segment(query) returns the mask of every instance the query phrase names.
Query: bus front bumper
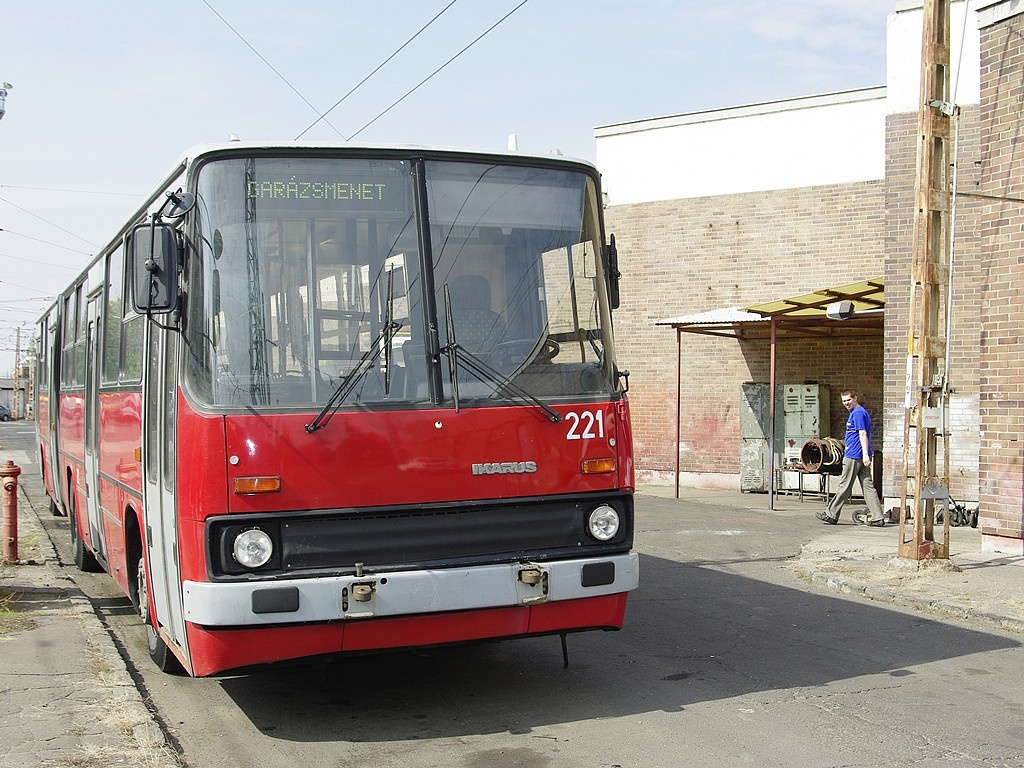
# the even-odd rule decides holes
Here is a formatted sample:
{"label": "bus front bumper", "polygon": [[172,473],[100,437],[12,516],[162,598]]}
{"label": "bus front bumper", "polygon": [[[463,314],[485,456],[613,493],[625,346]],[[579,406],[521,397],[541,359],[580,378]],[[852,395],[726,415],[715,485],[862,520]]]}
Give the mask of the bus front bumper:
{"label": "bus front bumper", "polygon": [[458,568],[371,573],[361,577],[353,575],[290,580],[238,582],[183,582],[184,619],[205,627],[253,627],[279,624],[355,620],[500,607],[521,606],[617,594],[635,589],[639,582],[639,564],[636,552],[600,558],[517,563]]}

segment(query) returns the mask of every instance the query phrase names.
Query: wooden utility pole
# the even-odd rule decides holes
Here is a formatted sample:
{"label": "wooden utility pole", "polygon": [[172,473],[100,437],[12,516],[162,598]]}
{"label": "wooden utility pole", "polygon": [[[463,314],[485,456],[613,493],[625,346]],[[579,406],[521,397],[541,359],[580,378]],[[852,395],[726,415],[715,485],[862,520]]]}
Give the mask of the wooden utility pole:
{"label": "wooden utility pole", "polygon": [[11,407],[11,419],[19,419],[21,403],[21,374],[20,351],[20,327],[16,327],[15,349],[13,379],[13,387]]}
{"label": "wooden utility pole", "polygon": [[[921,91],[913,237],[913,266],[909,302],[909,318],[901,506],[899,556],[915,560],[949,557],[949,432],[948,401],[951,390],[948,378],[948,286],[952,223],[953,116],[956,108],[950,102],[950,0],[924,0],[922,47]],[[941,540],[936,538],[936,514],[942,512]],[[942,439],[941,464],[938,449]]]}

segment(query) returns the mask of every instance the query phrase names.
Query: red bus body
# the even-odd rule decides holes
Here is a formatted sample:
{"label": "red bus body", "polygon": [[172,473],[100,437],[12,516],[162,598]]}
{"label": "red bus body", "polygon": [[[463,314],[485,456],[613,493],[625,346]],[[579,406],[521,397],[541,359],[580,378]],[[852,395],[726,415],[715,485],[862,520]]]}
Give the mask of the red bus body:
{"label": "red bus body", "polygon": [[[146,620],[154,661],[198,675],[318,655],[622,627],[627,594],[638,582],[637,556],[631,551],[633,471],[628,403],[611,359],[609,304],[607,253],[593,262],[603,274],[571,264],[588,250],[574,245],[543,252],[544,265],[527,270],[545,284],[527,293],[545,300],[537,344],[510,339],[518,390],[488,367],[471,379],[464,371],[486,352],[462,353],[454,293],[422,264],[470,264],[470,235],[457,252],[450,244],[454,224],[432,245],[421,236],[416,259],[394,247],[380,250],[407,286],[373,284],[348,346],[365,351],[362,363],[343,358],[337,381],[381,386],[375,395],[345,395],[333,410],[320,379],[303,366],[300,349],[317,365],[343,357],[310,351],[344,346],[343,277],[356,274],[355,297],[372,281],[373,255],[330,261],[310,232],[327,228],[332,207],[305,213],[293,199],[263,208],[265,234],[239,234],[238,283],[265,281],[249,294],[247,319],[227,321],[228,290],[229,248],[212,242],[231,235],[186,210],[174,226],[186,265],[180,268],[186,317],[130,312],[134,227],[164,204],[164,193],[183,186],[212,198],[195,176],[204,163],[230,165],[239,151],[246,158],[251,199],[263,156],[303,163],[313,150],[228,147],[189,155],[103,253],[40,321],[36,410],[43,482],[55,508],[71,516],[77,565],[107,570]],[[423,151],[383,157],[401,170],[455,179],[438,190],[463,192],[461,164],[529,176],[533,169],[522,159]],[[352,189],[369,194],[366,184],[345,186],[336,230],[349,232],[353,251],[372,252],[377,217],[400,218],[390,209],[350,212]],[[544,159],[538,173],[586,175],[586,195],[595,196],[596,175],[579,164]],[[516,235],[478,226],[473,244],[479,254],[513,254],[492,244]],[[243,363],[262,354],[270,361],[252,365],[265,378],[239,387]],[[285,262],[285,235],[292,233],[292,252],[314,254],[304,261]],[[416,309],[418,284],[437,285]],[[412,385],[420,357],[427,386]],[[507,228],[524,227],[524,202]],[[560,334],[553,329],[571,315],[576,325]],[[553,338],[554,358],[546,358],[543,335]],[[572,298],[556,306],[550,297],[558,290]],[[568,279],[551,266],[569,259]],[[564,398],[553,382],[572,378]],[[515,282],[492,269],[491,283]],[[344,151],[327,155],[346,170]],[[383,329],[375,340],[365,331],[374,322]],[[385,352],[405,348],[401,364]],[[409,205],[424,220],[426,204]],[[205,360],[194,350],[207,343]]]}

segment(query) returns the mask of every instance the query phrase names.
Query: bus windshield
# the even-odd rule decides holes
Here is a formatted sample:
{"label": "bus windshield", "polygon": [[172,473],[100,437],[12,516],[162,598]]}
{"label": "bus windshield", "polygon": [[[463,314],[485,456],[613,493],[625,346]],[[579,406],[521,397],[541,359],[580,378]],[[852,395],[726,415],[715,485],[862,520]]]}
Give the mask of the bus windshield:
{"label": "bus windshield", "polygon": [[608,398],[615,387],[596,188],[589,174],[571,169],[465,161],[351,157],[255,156],[208,161],[201,166],[196,183],[198,217],[190,237],[195,248],[186,273],[187,377],[191,393],[209,406],[307,410],[343,393],[341,408],[458,401],[462,405],[520,402],[514,391],[542,401]]}

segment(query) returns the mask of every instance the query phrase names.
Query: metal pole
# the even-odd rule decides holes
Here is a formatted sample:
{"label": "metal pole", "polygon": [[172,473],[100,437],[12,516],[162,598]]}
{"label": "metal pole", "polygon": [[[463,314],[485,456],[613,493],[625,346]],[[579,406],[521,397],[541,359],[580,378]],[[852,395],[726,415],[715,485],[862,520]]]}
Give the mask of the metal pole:
{"label": "metal pole", "polygon": [[680,468],[681,412],[681,330],[677,326],[677,377],[676,400],[676,426],[675,449],[675,498],[679,499],[680,483]]}
{"label": "metal pole", "polygon": [[775,463],[775,406],[776,340],[776,318],[773,314],[770,319],[770,361],[769,384],[769,509],[774,511],[775,497],[776,472]]}
{"label": "metal pole", "polygon": [[22,402],[21,394],[20,333],[20,327],[16,328],[13,380],[13,386],[11,414],[11,418],[16,420],[20,418]]}

